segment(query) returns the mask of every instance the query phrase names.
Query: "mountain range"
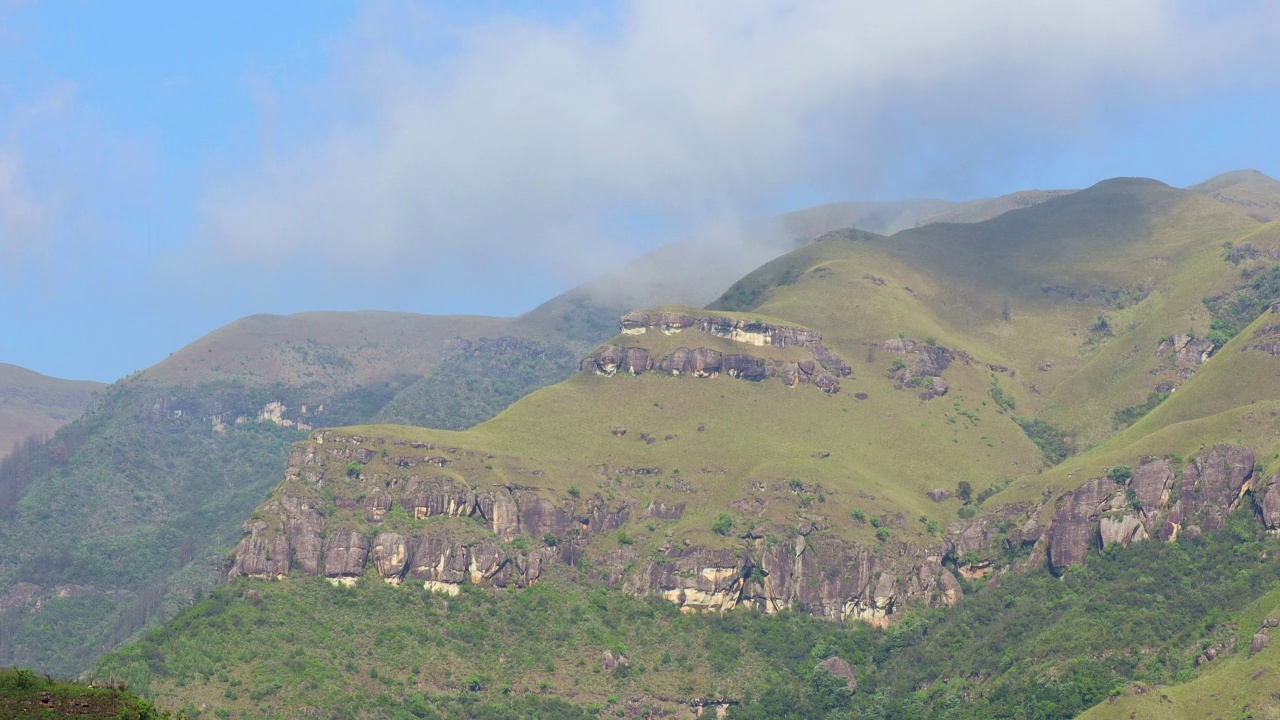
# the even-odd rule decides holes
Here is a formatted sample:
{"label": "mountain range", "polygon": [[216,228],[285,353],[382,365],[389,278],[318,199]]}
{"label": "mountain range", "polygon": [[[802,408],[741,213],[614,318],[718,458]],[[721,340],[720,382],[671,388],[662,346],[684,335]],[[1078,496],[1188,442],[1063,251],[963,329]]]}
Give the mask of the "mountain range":
{"label": "mountain range", "polygon": [[1280,449],[1277,445],[1280,260],[1280,182],[1243,170],[1182,190],[1151,179],[1115,178],[1078,191],[1032,191],[970,203],[836,204],[762,222],[733,243],[691,240],[670,245],[515,319],[342,312],[244,318],[105,390],[90,411],[22,459],[21,485],[1,511],[0,536],[13,551],[0,561],[0,660],[70,675],[89,669],[126,678],[163,706],[238,715],[636,717],[717,710],[731,717],[889,717],[1067,717],[1128,712],[1190,717],[1215,692],[1261,716],[1278,708],[1268,667],[1280,520]]}

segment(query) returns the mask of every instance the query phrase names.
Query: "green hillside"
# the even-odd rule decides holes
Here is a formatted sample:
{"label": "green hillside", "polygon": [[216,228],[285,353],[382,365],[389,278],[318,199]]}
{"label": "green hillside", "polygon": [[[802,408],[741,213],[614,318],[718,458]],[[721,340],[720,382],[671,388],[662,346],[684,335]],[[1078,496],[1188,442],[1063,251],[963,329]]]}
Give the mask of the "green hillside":
{"label": "green hillside", "polygon": [[0,464],[0,543],[11,550],[0,559],[0,661],[66,676],[82,672],[102,653],[149,625],[160,623],[218,581],[225,553],[234,545],[243,522],[284,473],[288,445],[316,427],[387,421],[460,429],[488,419],[527,393],[570,376],[584,353],[616,332],[616,317],[639,303],[710,300],[743,272],[849,219],[915,218],[938,207],[934,203],[868,203],[763,221],[732,236],[677,242],[547,302],[518,318],[440,317],[388,312],[322,313],[247,317],[216,331],[106,390],[87,416],[61,430],[46,443],[26,442],[18,455]]}
{"label": "green hillside", "polygon": [[[886,237],[863,231],[836,231],[758,268],[705,309],[666,305],[621,317],[621,334],[590,352],[573,378],[531,394],[489,421],[462,432],[368,424],[315,432],[293,448],[284,480],[254,512],[227,567],[234,581],[219,597],[257,592],[263,621],[292,606],[317,610],[338,597],[312,575],[397,603],[437,603],[421,589],[494,606],[494,631],[510,633],[502,608],[531,591],[661,598],[687,613],[763,608],[749,623],[842,621],[866,643],[852,661],[869,690],[848,702],[813,684],[814,645],[780,675],[736,674],[754,666],[744,645],[741,664],[715,669],[707,691],[682,689],[656,671],[647,685],[579,686],[566,677],[538,677],[527,663],[489,674],[521,698],[527,691],[641,717],[646,697],[681,707],[714,691],[740,703],[729,716],[765,717],[777,703],[809,707],[797,717],[1071,717],[1130,682],[1171,683],[1194,677],[1195,647],[1220,642],[1234,615],[1271,588],[1274,551],[1262,525],[1280,522],[1269,485],[1277,456],[1276,343],[1271,266],[1280,255],[1280,234],[1235,205],[1149,180],[1120,178],[973,224],[934,224]],[[367,686],[358,696],[387,708],[404,688],[444,715],[457,687],[432,676]],[[164,674],[125,651],[102,666],[132,676],[172,703],[194,702],[186,676]],[[200,629],[185,650],[179,631],[167,628],[145,652],[176,658],[216,642]],[[347,677],[315,678],[328,707],[353,707]],[[494,639],[497,647],[472,642],[477,658],[548,645],[546,639]],[[671,653],[663,637],[615,636],[629,653]],[[249,716],[291,706],[260,691],[253,703],[231,703]],[[576,663],[566,652],[584,642],[571,632],[550,664]],[[513,702],[480,684],[476,702]],[[702,634],[713,621],[687,620],[682,632]],[[393,653],[377,662],[402,667],[418,660]],[[1179,542],[1121,546],[1168,533]],[[458,648],[446,663],[463,668],[471,655]],[[1155,660],[1111,662],[1138,649]],[[402,632],[435,639],[437,631],[409,625]],[[1159,606],[1133,605],[1159,588]]]}

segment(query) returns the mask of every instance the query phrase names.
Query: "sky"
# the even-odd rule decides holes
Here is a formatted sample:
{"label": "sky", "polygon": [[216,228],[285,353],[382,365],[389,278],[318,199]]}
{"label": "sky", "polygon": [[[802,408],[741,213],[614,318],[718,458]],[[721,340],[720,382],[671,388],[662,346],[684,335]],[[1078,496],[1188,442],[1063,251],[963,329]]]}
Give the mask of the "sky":
{"label": "sky", "polygon": [[305,1],[192,3],[0,0],[0,360],[59,377],[112,381],[156,362],[221,325],[250,314],[359,309],[513,315],[665,242],[824,202],[931,197],[962,201],[1026,189],[1084,187],[1111,176],[1146,176],[1184,187],[1225,171],[1249,168],[1280,177],[1280,3],[1267,0],[746,0],[378,2]]}

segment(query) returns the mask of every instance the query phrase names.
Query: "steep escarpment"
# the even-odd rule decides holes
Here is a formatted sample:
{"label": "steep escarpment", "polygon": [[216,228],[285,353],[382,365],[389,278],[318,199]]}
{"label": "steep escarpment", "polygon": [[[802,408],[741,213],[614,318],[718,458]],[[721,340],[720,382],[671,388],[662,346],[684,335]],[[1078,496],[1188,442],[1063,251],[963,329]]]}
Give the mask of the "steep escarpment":
{"label": "steep escarpment", "polygon": [[820,333],[807,328],[722,316],[694,316],[677,312],[631,312],[619,318],[622,337],[643,335],[651,329],[668,336],[686,331],[753,347],[796,348],[808,351],[808,356],[792,361],[762,357],[749,352],[727,353],[713,348],[680,346],[662,356],[644,347],[610,345],[583,359],[579,367],[607,377],[620,370],[633,376],[653,371],[671,375],[711,378],[724,374],[730,377],[756,382],[778,376],[788,388],[810,383],[827,394],[840,393],[839,378],[852,375],[852,367],[824,344]]}
{"label": "steep escarpment", "polygon": [[[390,584],[417,583],[427,589],[456,594],[462,585],[524,587],[539,580],[547,563],[590,564],[599,569],[602,584],[664,598],[689,611],[725,611],[741,605],[770,613],[793,608],[835,620],[860,619],[881,622],[906,605],[952,605],[961,595],[958,581],[942,564],[948,543],[868,545],[843,540],[817,517],[792,526],[755,524],[718,548],[677,540],[670,531],[647,548],[636,547],[631,535],[682,520],[688,505],[700,501],[695,487],[658,469],[592,467],[604,492],[560,491],[534,485],[547,472],[531,469],[517,484],[493,469],[494,455],[401,438],[320,431],[293,449],[285,481],[246,523],[227,573],[231,577],[277,579],[291,575],[322,576],[337,584],[350,584],[371,573]],[[756,488],[756,496],[798,494],[807,488],[782,484]],[[673,484],[674,494],[644,493],[643,488]]]}

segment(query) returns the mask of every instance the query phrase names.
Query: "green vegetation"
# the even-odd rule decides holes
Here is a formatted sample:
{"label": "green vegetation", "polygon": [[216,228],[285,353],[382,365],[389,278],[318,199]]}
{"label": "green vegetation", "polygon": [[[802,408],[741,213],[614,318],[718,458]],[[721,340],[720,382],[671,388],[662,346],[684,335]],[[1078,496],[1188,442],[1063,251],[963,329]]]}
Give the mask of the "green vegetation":
{"label": "green vegetation", "polygon": [[38,675],[29,670],[0,669],[0,718],[30,718],[50,720],[67,716],[88,717],[117,720],[158,720],[171,716],[128,690],[124,686],[96,687],[52,679]]}
{"label": "green vegetation", "polygon": [[1131,425],[1146,415],[1157,406],[1169,397],[1168,393],[1154,392],[1149,393],[1145,402],[1116,410],[1113,414],[1113,421],[1117,429],[1122,429]]}
{"label": "green vegetation", "polygon": [[1204,298],[1203,303],[1212,316],[1209,332],[1207,338],[1220,348],[1266,310],[1280,295],[1280,263],[1269,267],[1254,269],[1247,268],[1241,272],[1245,280],[1231,292],[1221,295]]}
{"label": "green vegetation", "polygon": [[991,375],[991,386],[989,392],[992,399],[996,404],[1000,413],[1010,412],[1016,409],[1016,402],[1013,396],[1006,391],[1001,385],[994,372]]}
{"label": "green vegetation", "polygon": [[720,513],[712,525],[712,531],[718,535],[726,536],[733,530],[735,523],[732,517],[726,513]]}
{"label": "green vegetation", "polygon": [[1014,421],[1021,427],[1028,437],[1042,452],[1046,461],[1051,465],[1055,465],[1061,462],[1075,451],[1071,438],[1063,431],[1042,420],[1019,417],[1015,417]]}
{"label": "green vegetation", "polygon": [[[154,393],[142,385],[118,384],[107,390],[99,408],[59,431],[49,442],[0,464],[0,477],[21,477],[40,491],[13,493],[0,523],[0,543],[8,550],[0,560],[0,588],[24,582],[44,588],[73,587],[88,590],[46,599],[39,610],[20,604],[0,612],[0,663],[21,665],[67,677],[83,671],[104,651],[118,644],[150,622],[162,621],[197,593],[213,587],[223,555],[239,535],[239,527],[282,473],[290,443],[303,434],[271,423],[230,423],[221,434],[210,432],[210,422],[189,409],[204,403],[258,409],[274,396],[268,391],[222,386]],[[163,400],[171,409],[156,414],[151,408]]]}
{"label": "green vegetation", "polygon": [[[600,713],[658,711],[658,698],[721,697],[741,700],[730,718],[829,718],[879,717],[961,720],[997,717],[1071,718],[1131,683],[1182,683],[1196,676],[1195,658],[1207,645],[1224,643],[1254,618],[1253,601],[1278,587],[1280,543],[1242,511],[1233,516],[1227,529],[1190,542],[1110,547],[1058,580],[1042,569],[1004,576],[998,584],[967,586],[967,597],[955,608],[911,612],[887,630],[860,623],[839,624],[792,612],[770,615],[746,610],[720,615],[687,615],[663,600],[637,598],[592,585],[590,580],[568,570],[525,590],[464,589],[456,598],[385,584],[371,575],[352,588],[334,588],[318,578],[277,582],[239,581],[219,589],[140,642],[106,656],[95,672],[120,677],[162,704],[201,718],[200,703],[229,708],[244,717],[268,717],[299,702],[337,716],[437,717],[465,708],[504,707],[511,717],[576,717],[573,712]],[[858,692],[851,696],[812,668],[832,654],[847,659],[858,671]],[[606,650],[630,662],[608,671],[600,659]],[[534,696],[543,715],[524,709]]]}
{"label": "green vegetation", "polygon": [[446,429],[465,429],[491,418],[520,398],[540,388],[563,380],[577,370],[581,348],[566,343],[528,340],[511,337],[504,337],[496,340],[484,339],[474,342],[455,340],[444,351],[436,364],[421,378],[401,392],[377,413],[377,421]]}

